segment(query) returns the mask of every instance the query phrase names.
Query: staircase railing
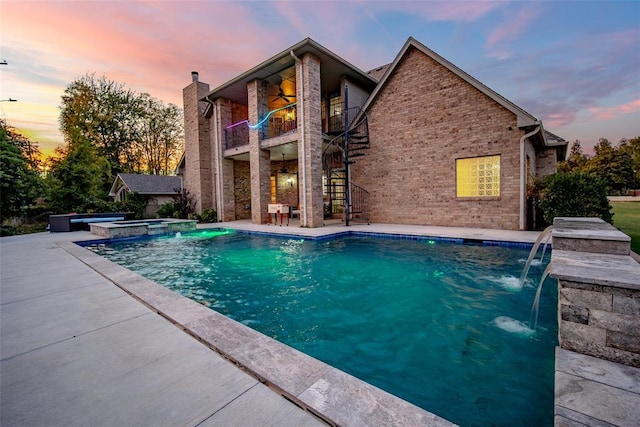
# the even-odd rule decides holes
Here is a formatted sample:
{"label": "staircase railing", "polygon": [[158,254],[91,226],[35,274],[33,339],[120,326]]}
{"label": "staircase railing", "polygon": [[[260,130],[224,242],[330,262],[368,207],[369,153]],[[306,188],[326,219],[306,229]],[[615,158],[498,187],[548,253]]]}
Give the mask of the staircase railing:
{"label": "staircase railing", "polygon": [[368,120],[366,113],[362,112],[361,107],[352,107],[332,116],[328,122],[328,134],[333,136],[323,151],[323,168],[327,177],[327,193],[330,197],[330,213],[335,214],[340,213],[344,214],[345,225],[349,225],[349,221],[364,222],[370,223],[370,194],[363,188],[353,183],[349,178],[349,166],[354,163],[353,158],[364,155],[364,150],[369,148]]}
{"label": "staircase railing", "polygon": [[368,191],[352,182],[349,183],[350,199],[351,205],[349,210],[352,222],[353,221],[370,223],[370,194]]}
{"label": "staircase railing", "polygon": [[345,123],[347,123],[347,127],[350,135],[368,135],[368,122],[367,117],[360,107],[352,107],[342,110],[341,112],[330,117],[327,128],[327,134],[332,135],[340,135],[345,133]]}

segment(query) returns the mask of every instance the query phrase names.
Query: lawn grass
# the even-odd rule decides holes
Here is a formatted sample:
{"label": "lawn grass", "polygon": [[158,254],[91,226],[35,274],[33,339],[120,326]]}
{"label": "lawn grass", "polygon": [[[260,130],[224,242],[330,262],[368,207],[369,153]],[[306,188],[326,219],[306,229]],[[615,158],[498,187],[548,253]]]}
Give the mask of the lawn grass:
{"label": "lawn grass", "polygon": [[614,215],[613,219],[615,227],[631,237],[631,248],[636,254],[640,254],[640,202],[634,202],[610,202],[613,209]]}

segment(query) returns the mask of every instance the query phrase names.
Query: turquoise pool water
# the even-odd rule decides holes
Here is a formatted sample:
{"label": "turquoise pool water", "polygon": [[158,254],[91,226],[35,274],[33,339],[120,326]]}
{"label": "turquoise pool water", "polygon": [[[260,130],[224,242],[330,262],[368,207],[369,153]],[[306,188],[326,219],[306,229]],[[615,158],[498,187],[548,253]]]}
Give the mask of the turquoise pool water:
{"label": "turquoise pool water", "polygon": [[[197,232],[183,235],[111,244],[93,245],[91,249],[128,268],[251,327],[462,426],[512,425],[553,425],[553,378],[554,348],[557,341],[555,280],[547,280],[543,288],[537,331],[532,332],[526,328],[536,289],[533,282],[518,288],[517,282],[529,249],[448,243],[432,240],[404,240],[349,236],[317,241],[295,238],[267,237],[237,233]],[[543,266],[534,266],[529,274],[537,285]]]}

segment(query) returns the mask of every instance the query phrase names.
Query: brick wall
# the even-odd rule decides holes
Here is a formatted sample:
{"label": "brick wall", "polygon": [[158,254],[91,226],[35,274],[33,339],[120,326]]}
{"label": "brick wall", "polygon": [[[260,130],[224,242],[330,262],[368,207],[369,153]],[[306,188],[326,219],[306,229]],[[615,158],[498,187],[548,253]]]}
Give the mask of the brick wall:
{"label": "brick wall", "polygon": [[555,148],[547,148],[539,151],[536,155],[537,161],[537,166],[536,171],[537,177],[541,178],[557,172],[557,153]]}
{"label": "brick wall", "polygon": [[[301,212],[306,219],[306,225],[310,227],[319,227],[324,225],[323,208],[322,183],[322,135],[320,60],[311,54],[305,54],[301,59],[302,64],[296,64],[296,81],[304,83],[296,85],[298,99],[303,100],[304,118],[304,152],[302,146],[302,141],[298,145],[298,159],[305,155],[305,169],[301,170],[299,175],[301,180],[303,174],[306,178],[306,194],[300,196],[306,197],[306,204],[307,212]],[[299,120],[297,132],[301,133],[302,120]],[[298,164],[303,165],[300,159]]]}
{"label": "brick wall", "polygon": [[[237,208],[244,209],[246,205],[236,206],[236,193],[234,160],[225,158],[223,153],[225,149],[225,128],[229,125],[245,118],[246,107],[240,106],[227,99],[218,99],[216,102],[216,117],[214,117],[216,124],[214,131],[218,133],[217,143],[219,144],[214,157],[214,162],[219,162],[219,169],[215,167],[217,173],[220,173],[220,194],[216,194],[216,198],[221,197],[221,212],[217,212],[219,221],[231,221],[237,219],[245,219],[245,216],[237,217]],[[221,156],[220,160],[215,156]],[[238,119],[238,115],[243,118]]]}
{"label": "brick wall", "polygon": [[[525,133],[517,128],[515,115],[424,54],[412,48],[406,54],[368,112],[370,130],[371,148],[365,157],[358,158],[352,169],[352,181],[370,191],[372,208],[371,221],[429,225],[465,226],[510,229],[519,229],[519,139]],[[460,158],[501,154],[501,194],[499,198],[483,199],[456,199],[455,159]]]}
{"label": "brick wall", "polygon": [[[252,223],[257,224],[262,224],[267,223],[267,219],[268,211],[267,207],[270,200],[270,154],[269,150],[262,149],[260,142],[263,137],[261,129],[252,129],[249,134],[251,178],[252,218]],[[255,80],[248,83],[247,87],[248,95],[248,103],[249,119],[250,123],[257,123],[268,111],[268,94],[266,81]]]}
{"label": "brick wall", "polygon": [[213,192],[213,179],[212,160],[209,121],[200,113],[199,100],[209,92],[209,85],[197,81],[184,88],[183,93],[184,119],[185,147],[185,165],[184,186],[196,202],[195,210],[200,213],[204,209],[214,207]]}
{"label": "brick wall", "polygon": [[233,181],[234,191],[234,199],[235,219],[251,219],[251,209],[247,209],[251,206],[251,187],[250,166],[249,162],[243,161],[232,161],[234,177]]}

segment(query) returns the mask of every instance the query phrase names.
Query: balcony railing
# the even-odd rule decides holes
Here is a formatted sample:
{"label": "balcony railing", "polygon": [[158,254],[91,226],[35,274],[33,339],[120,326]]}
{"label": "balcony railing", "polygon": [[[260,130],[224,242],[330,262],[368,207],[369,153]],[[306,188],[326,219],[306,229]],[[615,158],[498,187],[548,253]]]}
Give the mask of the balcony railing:
{"label": "balcony railing", "polygon": [[230,126],[224,129],[225,141],[225,148],[228,149],[238,147],[249,144],[249,128],[246,122],[242,122],[239,124]]}
{"label": "balcony railing", "polygon": [[273,138],[289,132],[297,131],[296,107],[295,103],[291,105],[270,111],[260,122],[254,125],[249,124],[248,120],[241,121],[228,126],[224,129],[225,147],[227,149],[233,148],[249,144],[249,129],[260,129],[262,139]]}
{"label": "balcony railing", "polygon": [[272,138],[297,130],[296,106],[294,105],[273,110],[268,114],[268,119],[262,122],[261,127],[262,135],[263,139]]}

